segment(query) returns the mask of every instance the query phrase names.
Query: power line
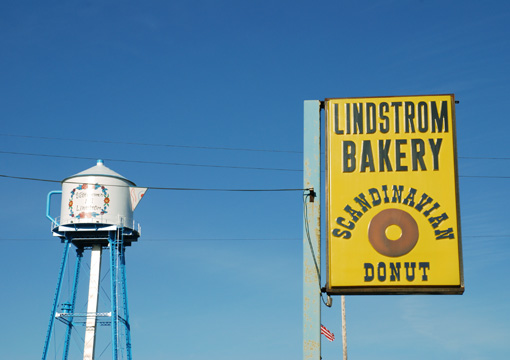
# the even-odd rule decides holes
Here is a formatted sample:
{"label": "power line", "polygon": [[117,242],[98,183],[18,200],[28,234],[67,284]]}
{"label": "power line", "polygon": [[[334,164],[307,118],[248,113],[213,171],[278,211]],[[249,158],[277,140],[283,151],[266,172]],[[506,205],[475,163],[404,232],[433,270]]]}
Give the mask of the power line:
{"label": "power line", "polygon": [[[235,237],[231,238],[170,238],[148,239],[144,238],[138,242],[144,242],[148,241],[153,242],[167,242],[198,241],[302,241],[302,238],[246,238]],[[46,238],[0,238],[0,241],[49,241],[53,241],[56,239],[50,237]]]}
{"label": "power line", "polygon": [[[130,160],[122,159],[103,158],[103,160],[115,162],[135,163],[160,165],[181,166],[199,167],[218,168],[232,169],[253,170],[273,171],[290,172],[302,172],[302,169],[279,168],[259,167],[236,166],[222,165],[196,164],[190,163],[161,162],[155,161]],[[28,156],[60,158],[86,160],[98,160],[94,157],[84,157],[64,155],[57,155],[45,154],[2,151],[0,149],[0,154],[4,154]],[[462,178],[479,178],[508,179],[510,176],[471,175],[458,175]],[[510,158],[492,158],[490,159],[506,160],[510,160]],[[175,190],[187,190],[182,188],[172,189]],[[47,181],[54,182],[53,180],[39,180],[42,181]],[[489,159],[487,158],[479,158],[482,159]]]}
{"label": "power line", "polygon": [[59,183],[62,181],[45,179],[27,177],[23,177],[6,175],[0,174],[0,177],[13,179],[22,180],[26,180],[44,182]]}
{"label": "power line", "polygon": [[510,176],[498,176],[480,175],[459,175],[459,177],[464,178],[484,178],[501,179],[510,179]]}
{"label": "power line", "polygon": [[283,150],[267,149],[242,148],[230,147],[199,146],[189,145],[164,144],[158,143],[125,142],[121,141],[99,140],[94,140],[70,138],[49,137],[11,134],[0,133],[0,136],[21,138],[40,139],[47,140],[70,141],[75,142],[98,143],[113,144],[130,145],[143,146],[158,147],[181,148],[193,149],[214,150],[239,151],[252,152],[288,153],[302,154],[302,151]]}
{"label": "power line", "polygon": [[[147,186],[148,189],[153,190],[181,191],[196,191],[219,192],[283,192],[300,191],[300,192],[309,190],[310,189],[296,188],[286,188],[264,189],[239,189],[217,188],[190,188],[168,187],[153,187]],[[61,181],[57,180],[36,178],[28,177],[12,176],[3,174],[0,174],[0,177],[5,178],[20,180],[56,183],[61,183]],[[104,184],[103,185],[111,187],[129,187],[128,185]],[[84,182],[68,182],[74,184],[81,184]]]}
{"label": "power line", "polygon": [[[254,238],[234,237],[229,238],[143,238],[138,242],[173,242],[212,241],[278,241],[302,241],[303,239],[298,237],[292,238]],[[12,238],[9,237],[5,238],[0,238],[0,241],[39,241],[43,242],[50,241],[55,241],[55,237],[39,238]],[[510,238],[510,235],[463,235],[462,238]]]}
{"label": "power line", "polygon": [[[164,165],[179,166],[200,167],[217,168],[232,169],[255,170],[273,171],[296,172],[301,172],[303,171],[300,169],[276,168],[260,167],[234,166],[224,165],[219,165],[199,164],[187,163],[167,162],[153,161],[131,160],[121,159],[101,158],[104,160],[115,162],[136,163],[147,164]],[[56,158],[72,159],[89,160],[97,160],[97,158],[91,157],[84,157],[64,155],[56,155],[36,153],[15,152],[9,151],[1,151],[0,149],[0,154],[20,155],[25,156],[45,157]]]}
{"label": "power line", "polygon": [[[171,187],[159,187],[143,186],[152,190],[175,191],[193,191],[216,192],[282,192],[303,191],[307,191],[311,189],[295,188],[284,188],[262,189],[243,189],[221,188],[193,188]],[[58,180],[16,176],[0,174],[0,178],[4,178],[18,180],[35,181],[40,182],[61,183],[62,181]],[[503,179],[510,179],[510,176],[492,176],[482,175],[478,176],[474,175],[458,175],[462,178],[480,178]],[[125,186],[128,187],[128,185],[104,184],[106,186],[121,187]],[[81,184],[83,182],[68,182],[71,183]]]}
{"label": "power line", "polygon": [[461,237],[478,238],[506,238],[510,237],[510,235],[472,235],[464,236],[464,235]]}
{"label": "power line", "polygon": [[482,157],[464,156],[458,156],[458,158],[464,159],[481,160],[510,160],[510,157]]}
{"label": "power line", "polygon": [[[130,145],[154,147],[184,148],[191,149],[216,150],[236,151],[257,152],[284,153],[299,154],[303,154],[303,151],[293,150],[263,149],[247,148],[227,147],[184,145],[171,144],[153,143],[132,142],[126,141],[98,140],[54,137],[40,136],[24,135],[0,133],[0,136],[11,137],[35,139],[66,141],[90,143],[102,143],[109,144]],[[510,160],[510,157],[490,157],[478,156],[480,157],[472,156],[458,156],[459,159],[484,160]],[[124,161],[122,160],[113,160],[109,159],[109,161]],[[81,159],[89,159],[87,158],[74,157]],[[187,166],[189,164],[182,164]],[[201,164],[196,166],[202,166]]]}

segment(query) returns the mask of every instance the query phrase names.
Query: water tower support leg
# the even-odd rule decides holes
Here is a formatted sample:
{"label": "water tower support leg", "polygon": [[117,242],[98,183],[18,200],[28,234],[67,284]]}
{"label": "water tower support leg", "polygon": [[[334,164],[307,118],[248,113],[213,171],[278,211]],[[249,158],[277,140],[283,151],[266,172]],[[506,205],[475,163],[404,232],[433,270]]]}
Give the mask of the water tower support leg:
{"label": "water tower support leg", "polygon": [[125,258],[125,246],[122,240],[121,249],[121,259],[120,263],[121,271],[121,275],[122,293],[124,305],[124,314],[126,333],[126,344],[127,360],[132,360],[131,349],[130,324],[128,306],[127,287],[126,281]]}
{"label": "water tower support leg", "polygon": [[62,257],[58,279],[51,312],[49,324],[46,336],[45,343],[42,356],[42,360],[46,360],[48,351],[55,318],[58,303],[60,296],[63,279],[68,257],[69,249],[71,245],[67,236],[64,243],[64,249]]}
{"label": "water tower support leg", "polygon": [[117,243],[117,232],[111,231],[109,234],[110,256],[110,264],[111,286],[111,316],[112,338],[112,359],[117,360],[118,340],[117,342],[118,328],[117,330],[118,324],[117,297],[117,261],[118,257],[117,252],[118,252]]}
{"label": "water tower support leg", "polygon": [[[74,313],[75,307],[77,290],[82,258],[83,258],[83,248],[77,248],[76,250],[77,254],[74,275],[73,285],[69,310],[70,314]],[[68,360],[69,347],[70,339],[73,327],[73,320],[74,320],[73,316],[70,316],[68,326],[66,333],[63,352],[63,360]]]}
{"label": "water tower support leg", "polygon": [[98,299],[100,287],[101,260],[102,250],[102,246],[99,244],[93,244],[91,252],[89,288],[86,325],[84,341],[84,353],[83,360],[93,360],[95,357],[95,347],[96,335],[97,319]]}

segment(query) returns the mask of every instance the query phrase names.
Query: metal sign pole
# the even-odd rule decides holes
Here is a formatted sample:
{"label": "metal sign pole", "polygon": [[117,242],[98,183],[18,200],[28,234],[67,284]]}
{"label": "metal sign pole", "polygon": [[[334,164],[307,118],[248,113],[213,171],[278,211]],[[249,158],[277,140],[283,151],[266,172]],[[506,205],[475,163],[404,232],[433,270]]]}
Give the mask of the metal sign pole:
{"label": "metal sign pole", "polygon": [[341,303],[342,323],[342,335],[343,355],[343,360],[347,360],[347,345],[346,326],[345,297],[343,294],[341,297]]}
{"label": "metal sign pole", "polygon": [[320,101],[316,100],[304,101],[304,189],[314,189],[304,196],[303,260],[303,360],[321,360],[321,306],[320,297],[321,293],[320,278],[320,215],[321,185],[321,147],[320,138],[321,134],[320,119]]}

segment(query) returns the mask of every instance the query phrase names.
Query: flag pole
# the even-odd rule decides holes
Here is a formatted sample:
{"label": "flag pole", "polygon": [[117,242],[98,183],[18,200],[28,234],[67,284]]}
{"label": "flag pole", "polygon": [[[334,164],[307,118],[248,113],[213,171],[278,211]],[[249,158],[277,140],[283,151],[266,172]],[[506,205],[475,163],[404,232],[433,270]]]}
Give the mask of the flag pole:
{"label": "flag pole", "polygon": [[342,323],[342,334],[343,354],[343,360],[347,360],[347,347],[346,326],[346,322],[345,301],[345,297],[343,294],[341,297],[341,303]]}

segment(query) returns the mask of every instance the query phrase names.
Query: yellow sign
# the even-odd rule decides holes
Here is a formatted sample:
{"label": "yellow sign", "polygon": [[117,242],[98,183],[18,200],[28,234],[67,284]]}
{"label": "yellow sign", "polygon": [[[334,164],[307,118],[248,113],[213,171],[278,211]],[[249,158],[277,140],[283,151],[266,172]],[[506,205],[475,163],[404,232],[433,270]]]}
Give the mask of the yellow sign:
{"label": "yellow sign", "polygon": [[326,99],[327,171],[328,273],[327,292],[331,294],[394,293],[462,293],[464,289],[462,267],[456,155],[454,95],[448,95]]}

